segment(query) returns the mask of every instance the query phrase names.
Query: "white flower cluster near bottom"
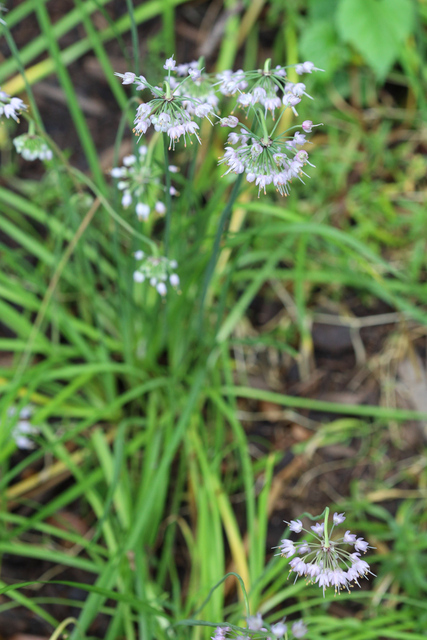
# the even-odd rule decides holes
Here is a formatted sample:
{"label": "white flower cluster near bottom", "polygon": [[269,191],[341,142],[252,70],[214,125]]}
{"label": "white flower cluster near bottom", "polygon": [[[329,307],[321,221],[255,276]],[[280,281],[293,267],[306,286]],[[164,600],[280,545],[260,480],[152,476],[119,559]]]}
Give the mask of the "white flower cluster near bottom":
{"label": "white flower cluster near bottom", "polygon": [[39,136],[27,134],[23,134],[15,138],[13,142],[17,152],[27,161],[34,161],[38,159],[45,161],[51,160],[53,158],[53,154],[43,139]]}
{"label": "white flower cluster near bottom", "polygon": [[172,287],[177,288],[180,282],[179,277],[175,271],[178,266],[177,262],[161,256],[146,256],[143,251],[137,251],[134,255],[135,259],[141,263],[133,275],[134,282],[140,283],[147,281],[153,286],[162,297],[166,295],[168,282]]}
{"label": "white flower cluster near bottom", "polygon": [[[164,174],[151,159],[148,153],[147,146],[141,144],[138,156],[132,155],[123,157],[123,166],[113,168],[110,172],[113,178],[118,178],[117,188],[122,192],[122,204],[126,209],[134,202],[136,215],[140,221],[148,220],[150,213],[154,212],[163,217],[166,212],[166,206],[163,200],[166,188],[160,183],[160,176]],[[173,196],[179,195],[175,187],[171,185],[169,193]],[[174,165],[169,165],[169,171],[177,174],[178,168]]]}
{"label": "white flower cluster near bottom", "polygon": [[[306,575],[308,582],[316,584],[323,589],[323,595],[327,587],[334,587],[336,593],[345,588],[349,591],[353,584],[359,585],[358,578],[374,575],[370,570],[369,564],[360,558],[360,552],[365,553],[370,546],[363,538],[358,538],[348,530],[342,537],[334,540],[329,539],[335,527],[345,521],[344,514],[333,513],[333,525],[328,536],[327,527],[328,510],[324,521],[311,527],[312,532],[305,530],[300,520],[295,520],[288,523],[290,530],[296,533],[303,531],[309,534],[315,533],[315,541],[304,540],[296,543],[288,539],[282,540],[279,548],[281,557],[292,558],[295,554],[299,554],[289,562],[290,571],[296,574],[296,579]],[[354,552],[350,553],[342,547],[346,545],[354,547]]]}
{"label": "white flower cluster near bottom", "polygon": [[[256,616],[249,617],[247,621],[248,627],[248,633],[243,636],[239,636],[236,640],[251,640],[255,633],[257,639],[262,638],[266,640],[279,640],[286,636],[286,640],[290,640],[292,637],[298,639],[304,637],[308,630],[302,619],[292,623],[290,632],[288,630],[288,625],[284,623],[285,619],[273,625],[267,625],[259,612]],[[227,637],[231,630],[228,626],[220,626],[216,628],[214,635],[210,640],[228,640]],[[292,636],[288,635],[291,631]]]}

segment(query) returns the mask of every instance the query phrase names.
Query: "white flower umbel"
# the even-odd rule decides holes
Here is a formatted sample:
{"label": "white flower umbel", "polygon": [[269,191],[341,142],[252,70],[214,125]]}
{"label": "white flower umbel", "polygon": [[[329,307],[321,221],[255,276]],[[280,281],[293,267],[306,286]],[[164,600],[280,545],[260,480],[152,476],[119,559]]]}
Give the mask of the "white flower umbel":
{"label": "white flower umbel", "polygon": [[[276,132],[279,122],[288,107],[297,115],[296,106],[304,96],[310,98],[303,83],[294,83],[287,81],[285,67],[278,66],[272,70],[269,58],[262,69],[246,72],[240,71],[233,73],[226,71],[218,75],[220,92],[237,97],[237,106],[246,111],[246,117],[251,113],[255,116],[251,127],[241,124],[240,132],[236,131],[230,133],[224,156],[218,161],[230,167],[226,173],[245,174],[248,182],[254,182],[258,189],[258,197],[262,191],[266,193],[267,186],[272,185],[283,196],[288,195],[290,183],[294,177],[303,181],[303,177],[308,175],[302,170],[306,164],[310,164],[307,151],[299,148],[307,143],[306,135],[317,125],[306,119],[301,125],[302,131],[296,131],[290,136],[291,129],[277,136]],[[220,119],[220,125],[235,128],[240,122],[234,114]],[[275,120],[276,110],[280,113],[277,122],[272,126],[266,121],[271,118]]]}
{"label": "white flower umbel", "polygon": [[168,290],[168,284],[175,289],[179,287],[180,280],[176,272],[178,265],[176,261],[162,256],[147,256],[143,251],[139,250],[133,255],[139,264],[133,275],[133,279],[137,283],[148,281],[151,286],[155,288],[160,295],[164,297]]}
{"label": "white flower umbel", "polygon": [[[360,552],[365,553],[370,546],[363,538],[358,538],[348,530],[341,538],[331,539],[335,527],[345,521],[344,513],[334,513],[332,528],[328,533],[329,508],[326,508],[324,521],[311,526],[311,532],[303,528],[300,520],[292,521],[288,523],[290,530],[298,533],[304,531],[315,538],[314,540],[296,542],[286,539],[282,540],[278,548],[282,557],[292,558],[289,564],[291,572],[296,574],[295,581],[298,577],[306,576],[307,581],[316,584],[323,589],[323,595],[327,587],[333,587],[337,593],[344,588],[348,590],[355,584],[359,585],[358,578],[368,578],[368,574],[375,575],[370,570],[369,564],[360,558]],[[353,553],[346,550],[345,545],[355,548]]]}
{"label": "white flower umbel", "polygon": [[22,134],[13,140],[13,142],[17,152],[27,161],[34,161],[38,159],[45,161],[51,160],[53,158],[53,154],[44,140],[40,136],[28,134]]}
{"label": "white flower umbel", "polygon": [[[118,179],[117,187],[122,193],[122,205],[126,208],[133,204],[135,207],[136,214],[139,220],[146,221],[152,212],[156,212],[159,216],[163,216],[166,211],[166,206],[163,201],[165,197],[166,187],[162,184],[160,179],[163,174],[162,170],[154,161],[151,153],[145,145],[140,145],[138,155],[131,155],[123,157],[123,166],[112,168],[111,173],[112,177]],[[176,189],[173,193],[177,194]]]}
{"label": "white flower umbel", "polygon": [[307,175],[302,168],[307,164],[313,166],[308,159],[308,152],[302,149],[297,151],[296,146],[305,142],[304,134],[295,135],[291,137],[284,134],[275,137],[267,132],[264,118],[261,113],[264,135],[258,136],[243,125],[241,125],[240,133],[234,132],[230,133],[228,137],[229,146],[226,146],[224,156],[220,158],[219,163],[224,163],[229,167],[224,175],[233,172],[237,174],[245,173],[247,182],[254,182],[258,188],[258,197],[262,190],[265,194],[267,185],[273,185],[282,196],[288,195],[292,179],[297,178],[303,182],[302,177]]}
{"label": "white flower umbel", "polygon": [[7,118],[11,118],[18,122],[19,122],[18,115],[29,107],[19,98],[15,97],[10,97],[10,95],[0,89],[0,117],[4,115]]}
{"label": "white flower umbel", "polygon": [[173,72],[182,72],[182,65],[177,66],[172,56],[164,63],[164,69],[168,71],[168,75],[163,84],[163,88],[151,85],[144,76],[137,76],[129,71],[124,74],[116,73],[114,74],[122,78],[122,84],[135,84],[137,90],[149,89],[153,97],[150,101],[141,103],[137,108],[133,131],[139,138],[146,133],[149,127],[153,126],[156,131],[165,133],[169,138],[169,149],[175,149],[176,142],[183,138],[185,144],[194,135],[200,144],[201,142],[198,132],[200,127],[195,118],[199,119],[208,118],[214,112],[216,105],[214,93],[206,76],[192,66],[188,68],[189,74],[183,79],[178,79],[170,74]]}

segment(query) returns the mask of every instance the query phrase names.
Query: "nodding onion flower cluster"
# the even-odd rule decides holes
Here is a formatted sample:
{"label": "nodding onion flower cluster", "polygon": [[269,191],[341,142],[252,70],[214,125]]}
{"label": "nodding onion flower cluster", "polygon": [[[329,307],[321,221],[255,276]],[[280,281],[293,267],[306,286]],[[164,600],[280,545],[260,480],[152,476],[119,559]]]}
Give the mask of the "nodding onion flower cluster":
{"label": "nodding onion flower cluster", "polygon": [[214,110],[214,104],[210,104],[209,97],[215,92],[209,91],[207,76],[188,64],[188,75],[179,81],[170,74],[177,69],[173,56],[165,61],[164,69],[168,71],[168,76],[165,80],[163,89],[157,86],[152,86],[141,74],[138,78],[134,73],[114,74],[122,78],[122,84],[136,84],[136,90],[150,89],[153,98],[148,102],[141,102],[137,109],[134,124],[134,132],[139,138],[147,132],[148,128],[152,125],[156,131],[166,133],[169,138],[169,149],[175,149],[176,142],[182,137],[185,143],[193,134],[200,144],[201,142],[198,134],[199,124],[194,120],[194,116],[200,119],[207,118]]}
{"label": "nodding onion flower cluster", "polygon": [[[245,125],[241,125],[240,132],[230,132],[224,155],[218,162],[227,164],[228,169],[224,175],[233,172],[237,174],[245,173],[247,182],[254,182],[258,188],[258,197],[261,191],[266,192],[266,187],[271,183],[282,196],[288,195],[290,183],[294,177],[302,181],[302,175],[307,175],[302,168],[307,164],[313,166],[308,159],[308,151],[298,148],[308,142],[305,134],[311,132],[315,125],[308,119],[301,124],[302,131],[296,131],[292,137],[286,133],[275,135],[278,123],[286,108],[290,108],[297,117],[296,107],[304,95],[312,99],[307,93],[305,84],[301,82],[295,83],[286,80],[287,71],[284,67],[278,66],[271,70],[269,59],[262,70],[247,72],[239,71],[234,73],[226,72],[221,75],[220,90],[227,95],[237,96],[236,106],[245,109],[247,118],[252,111],[260,134],[256,133]],[[297,74],[308,73],[318,70],[312,63],[307,62],[295,67]],[[267,126],[267,112],[270,112],[274,122],[276,109],[281,109],[279,120],[269,133]],[[238,118],[232,115],[220,122],[224,126],[236,127],[239,123]]]}
{"label": "nodding onion flower cluster", "polygon": [[[331,539],[335,526],[341,524],[346,520],[344,514],[333,513],[333,526],[328,534],[328,526],[329,510],[327,507],[324,520],[311,527],[311,532],[303,528],[301,520],[293,520],[288,523],[290,531],[297,533],[304,531],[315,538],[309,541],[305,540],[296,543],[288,539],[282,540],[278,548],[281,556],[292,559],[289,564],[291,572],[296,574],[295,580],[304,575],[309,583],[316,584],[323,589],[323,596],[327,587],[334,587],[336,593],[345,588],[348,592],[354,584],[360,585],[357,579],[363,577],[367,578],[369,574],[373,575],[367,562],[361,559],[360,555],[372,547],[362,538],[358,538],[348,530],[339,538]],[[354,551],[350,553],[344,547],[347,546],[353,547]],[[297,553],[297,557],[291,558]]]}
{"label": "nodding onion flower cluster", "polygon": [[10,95],[0,89],[0,117],[4,115],[8,118],[13,118],[16,122],[20,122],[18,116],[22,111],[27,110],[27,106],[20,98],[14,97],[10,97]]}
{"label": "nodding onion flower cluster", "polygon": [[[117,188],[123,192],[122,199],[122,204],[126,209],[134,202],[136,214],[139,220],[146,221],[149,217],[151,211],[155,211],[159,216],[164,216],[166,212],[166,206],[163,200],[166,189],[160,181],[163,171],[151,159],[147,146],[142,145],[138,147],[139,156],[131,155],[123,157],[123,165],[112,169],[110,173],[113,177],[118,179]],[[169,172],[174,173],[178,172],[178,167],[169,164]],[[171,185],[170,194],[175,197],[178,193],[175,187]]]}
{"label": "nodding onion flower cluster", "polygon": [[175,272],[178,266],[177,262],[162,256],[147,256],[143,251],[139,250],[134,253],[135,259],[140,263],[134,273],[133,278],[135,282],[140,283],[147,281],[152,285],[163,298],[166,294],[168,289],[166,284],[170,284],[174,288],[178,288],[180,282],[179,277]]}
{"label": "nodding onion flower cluster", "polygon": [[[276,134],[277,127],[284,112],[289,107],[297,117],[296,108],[304,96],[310,98],[304,82],[288,82],[286,67],[280,66],[270,69],[270,60],[266,61],[263,69],[246,72],[226,70],[214,76],[205,73],[200,62],[178,65],[172,57],[166,60],[164,67],[168,74],[164,82],[164,88],[152,86],[143,75],[138,77],[133,73],[115,74],[122,78],[122,84],[135,84],[137,90],[149,89],[153,97],[149,102],[141,102],[136,111],[134,131],[139,138],[152,126],[169,137],[169,149],[175,149],[176,142],[182,138],[186,141],[193,135],[201,142],[199,135],[200,121],[205,117],[212,125],[215,118],[221,126],[233,128],[240,124],[240,130],[230,132],[224,154],[218,162],[226,164],[228,168],[224,175],[231,173],[245,174],[247,181],[258,185],[258,195],[272,184],[281,195],[287,196],[292,178],[302,179],[304,166],[309,163],[307,150],[297,148],[307,143],[306,133],[310,133],[315,126],[311,120],[305,120],[301,126],[302,131],[296,131],[290,136],[288,132]],[[219,94],[236,98],[236,107],[245,110],[246,118],[252,113],[255,125],[250,128],[239,122],[239,118],[232,114],[222,118],[218,113]],[[311,61],[292,66],[298,75],[320,70]],[[269,132],[267,125],[268,114],[275,120],[276,110],[280,110],[280,116]]]}
{"label": "nodding onion flower cluster", "polygon": [[13,139],[13,143],[17,151],[26,161],[34,161],[38,159],[45,161],[51,160],[53,157],[53,153],[46,143],[40,136],[29,134],[23,134]]}
{"label": "nodding onion flower cluster", "polygon": [[[303,638],[306,634],[308,630],[303,621],[299,620],[291,624],[290,632],[288,629],[288,625],[284,623],[285,619],[273,625],[268,625],[262,618],[259,612],[256,616],[250,616],[247,620],[247,633],[238,637],[238,640],[250,640],[255,637],[259,640],[279,640],[284,637],[287,640]],[[210,640],[227,640],[230,636],[231,628],[227,626],[218,626],[215,630],[214,634]]]}
{"label": "nodding onion flower cluster", "polygon": [[[265,195],[267,185],[273,184],[283,197],[289,194],[289,186],[293,178],[299,178],[302,182],[301,174],[307,175],[302,168],[307,164],[314,167],[309,161],[307,151],[303,149],[297,150],[297,146],[307,143],[305,135],[297,131],[291,139],[281,136],[273,138],[268,135],[259,136],[252,132],[246,127],[242,125],[239,133],[231,132],[228,137],[229,146],[225,147],[225,152],[219,163],[224,163],[229,167],[224,175],[233,172],[237,174],[245,173],[247,182],[254,182],[258,188],[258,197],[262,189]],[[312,125],[311,121],[305,121],[307,130],[311,130]],[[291,158],[286,154],[290,153],[294,154]],[[229,116],[228,121],[233,117]]]}

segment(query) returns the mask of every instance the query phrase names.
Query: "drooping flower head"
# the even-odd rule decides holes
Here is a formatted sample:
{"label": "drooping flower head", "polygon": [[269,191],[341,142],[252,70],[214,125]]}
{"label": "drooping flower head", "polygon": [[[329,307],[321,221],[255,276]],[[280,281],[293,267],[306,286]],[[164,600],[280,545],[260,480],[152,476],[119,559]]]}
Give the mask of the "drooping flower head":
{"label": "drooping flower head", "polygon": [[[240,130],[230,133],[224,155],[218,162],[227,164],[228,169],[224,175],[230,173],[245,174],[246,180],[258,186],[258,197],[261,192],[266,193],[266,189],[270,184],[283,196],[288,195],[290,184],[295,177],[303,182],[303,176],[307,176],[303,168],[307,164],[313,166],[308,159],[308,151],[299,148],[308,143],[306,136],[316,125],[307,119],[301,124],[302,131],[276,133],[279,121],[286,109],[290,107],[297,116],[296,106],[304,95],[310,98],[303,83],[288,82],[286,68],[282,66],[271,67],[268,59],[262,69],[246,72],[223,72],[217,76],[220,91],[225,94],[237,97],[237,106],[246,110],[246,118],[251,112],[254,118],[250,128],[245,124],[240,124]],[[240,122],[234,114],[221,119],[220,125],[235,128]],[[279,118],[273,127],[268,123],[269,113],[274,121],[277,109],[279,113]]]}
{"label": "drooping flower head", "polygon": [[140,250],[134,253],[135,260],[139,263],[137,269],[134,271],[133,278],[136,283],[141,283],[147,281],[163,298],[168,290],[168,285],[178,289],[180,281],[179,277],[176,272],[178,265],[175,260],[170,260],[163,256],[148,256]]}
{"label": "drooping flower head", "polygon": [[[368,578],[368,574],[375,575],[370,570],[369,564],[360,558],[361,552],[365,553],[370,546],[363,538],[358,538],[348,530],[344,535],[338,538],[332,539],[332,535],[336,526],[345,522],[344,513],[334,513],[332,528],[328,534],[328,523],[329,509],[326,508],[324,521],[311,526],[311,532],[303,528],[300,520],[287,522],[291,531],[298,532],[303,531],[310,535],[312,539],[294,543],[288,539],[282,540],[279,547],[281,557],[292,558],[289,563],[290,571],[296,574],[295,581],[298,577],[306,576],[308,582],[316,584],[323,589],[323,595],[327,587],[333,587],[337,593],[344,588],[349,591],[353,584],[359,585],[358,578],[364,577]],[[355,551],[349,552],[345,547],[348,546],[353,547]]]}
{"label": "drooping flower head", "polygon": [[163,88],[151,85],[144,76],[137,76],[129,71],[124,74],[114,74],[122,78],[122,84],[135,84],[137,90],[148,89],[152,95],[152,99],[139,105],[136,112],[134,132],[139,138],[146,133],[149,127],[153,126],[156,131],[160,131],[168,135],[170,142],[169,148],[175,149],[175,143],[183,137],[184,143],[194,135],[200,144],[201,141],[198,134],[199,126],[195,119],[209,118],[209,114],[213,112],[216,105],[212,95],[212,91],[208,92],[206,79],[194,66],[188,67],[188,75],[183,78],[177,78],[171,74],[181,71],[172,57],[166,60],[164,68],[169,73],[163,84]]}
{"label": "drooping flower head", "polygon": [[245,173],[247,182],[254,182],[258,188],[258,195],[263,191],[265,195],[267,185],[273,185],[282,196],[288,195],[291,181],[295,178],[302,180],[303,175],[307,176],[303,169],[306,164],[313,166],[308,159],[308,152],[302,149],[297,151],[297,146],[306,143],[305,135],[296,132],[292,138],[281,135],[276,137],[268,135],[257,135],[241,124],[240,132],[233,132],[229,134],[228,139],[229,146],[226,146],[224,156],[218,161],[227,165],[228,169],[224,175],[233,172],[237,174]]}
{"label": "drooping flower head", "polygon": [[17,151],[26,161],[34,161],[38,159],[45,161],[52,160],[53,154],[44,140],[40,136],[29,134],[23,134],[13,139],[13,143]]}
{"label": "drooping flower head", "polygon": [[[140,145],[138,155],[131,155],[123,157],[123,166],[113,168],[110,172],[113,178],[118,179],[117,187],[122,193],[122,205],[126,208],[132,204],[139,220],[146,221],[152,212],[156,213],[162,217],[166,211],[164,200],[166,188],[161,182],[162,170],[153,160],[146,145]],[[173,164],[169,168],[171,172],[175,173],[177,169]],[[175,188],[171,186],[171,196],[178,193]]]}

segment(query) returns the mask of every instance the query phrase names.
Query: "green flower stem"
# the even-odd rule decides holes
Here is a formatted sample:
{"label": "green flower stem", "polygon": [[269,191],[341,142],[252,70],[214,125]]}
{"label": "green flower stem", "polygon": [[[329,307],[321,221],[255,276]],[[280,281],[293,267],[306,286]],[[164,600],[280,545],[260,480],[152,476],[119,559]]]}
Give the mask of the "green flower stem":
{"label": "green flower stem", "polygon": [[263,142],[266,146],[268,144],[269,136],[268,129],[267,131],[266,119],[261,109],[259,112],[259,119],[261,124],[263,135]]}
{"label": "green flower stem", "polygon": [[266,74],[270,72],[271,64],[271,58],[269,58],[265,60],[264,67],[264,73],[266,73]]}
{"label": "green flower stem", "polygon": [[43,122],[35,100],[31,85],[29,84],[24,66],[21,61],[20,53],[16,45],[12,35],[7,27],[3,31],[3,32],[13,57],[15,60],[23,78],[31,108],[31,114],[37,123],[40,130],[44,132],[45,130]]}
{"label": "green flower stem", "polygon": [[228,201],[222,212],[216,234],[212,252],[206,271],[200,303],[199,318],[199,334],[202,334],[204,306],[208,289],[211,282],[220,252],[220,245],[221,237],[232,211],[233,206],[238,196],[243,178],[243,174],[240,174],[236,180]]}
{"label": "green flower stem", "polygon": [[134,69],[134,73],[139,77],[139,46],[137,26],[134,13],[134,8],[132,0],[126,0],[126,2],[129,18],[130,16],[130,23],[132,43],[133,61]]}
{"label": "green flower stem", "polygon": [[328,526],[329,512],[329,507],[326,507],[325,511],[324,524],[324,540],[325,548],[329,548]]}
{"label": "green flower stem", "polygon": [[[164,247],[165,247],[164,252],[165,257],[169,256],[168,255],[170,239],[170,230],[171,222],[172,206],[170,189],[171,187],[171,177],[169,167],[169,162],[168,149],[169,151],[167,136],[166,134],[163,135],[164,149],[165,164],[166,184],[166,219],[165,224]],[[168,88],[169,87],[168,83],[165,83]]]}

